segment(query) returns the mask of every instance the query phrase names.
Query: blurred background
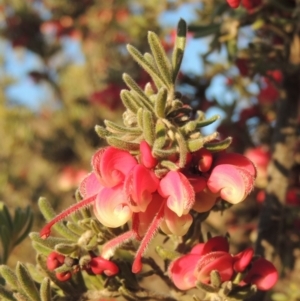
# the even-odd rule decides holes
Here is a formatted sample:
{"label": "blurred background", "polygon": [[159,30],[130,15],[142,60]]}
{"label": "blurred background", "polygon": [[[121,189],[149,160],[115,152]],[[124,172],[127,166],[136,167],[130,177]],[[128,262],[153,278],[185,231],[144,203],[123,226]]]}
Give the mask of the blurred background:
{"label": "blurred background", "polygon": [[[267,170],[272,154],[271,145],[277,118],[276,103],[282,95],[283,72],[288,73],[286,61],[298,66],[297,54],[290,58],[291,51],[285,52],[292,44],[299,13],[294,0],[285,1],[279,7],[275,5],[279,1],[252,1],[253,6],[233,11],[224,0],[105,0],[0,0],[0,11],[0,198],[10,209],[29,206],[35,211],[34,231],[45,223],[37,207],[37,201],[40,196],[46,197],[58,212],[74,202],[74,193],[79,183],[90,170],[90,159],[95,150],[105,144],[94,131],[95,124],[103,125],[103,120],[108,119],[121,122],[123,107],[118,93],[126,87],[122,81],[122,73],[129,73],[142,88],[151,78],[134,62],[127,52],[126,45],[130,43],[143,53],[149,51],[146,31],[151,30],[158,34],[167,53],[171,53],[176,33],[176,23],[183,17],[189,25],[187,48],[178,81],[178,90],[184,93],[187,102],[196,110],[203,110],[209,118],[218,113],[223,119],[204,129],[206,134],[217,130],[223,138],[231,135],[234,140],[229,150],[245,154],[255,162],[258,172],[256,187],[248,200],[228,211],[220,219],[220,213],[211,213],[206,223],[206,230],[224,234],[224,225],[231,235],[234,252],[256,241],[258,215],[264,203],[268,183]],[[286,187],[284,200],[295,214],[290,215],[286,225],[292,236],[299,227],[299,214],[296,209],[300,205],[299,186],[299,141],[293,145],[294,165]],[[29,240],[16,247],[8,263],[13,266],[16,260],[35,260]],[[299,236],[293,236],[293,246],[299,243]]]}

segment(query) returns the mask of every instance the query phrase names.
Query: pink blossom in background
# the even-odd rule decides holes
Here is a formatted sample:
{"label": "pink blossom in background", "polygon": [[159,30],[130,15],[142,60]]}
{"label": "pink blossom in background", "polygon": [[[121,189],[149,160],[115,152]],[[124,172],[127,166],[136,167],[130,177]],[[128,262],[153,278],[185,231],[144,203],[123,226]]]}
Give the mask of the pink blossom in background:
{"label": "pink blossom in background", "polygon": [[198,244],[192,248],[191,252],[178,258],[171,262],[168,272],[170,277],[174,283],[176,287],[182,290],[187,290],[195,287],[197,282],[210,283],[210,273],[214,270],[219,272],[222,282],[233,280],[238,273],[243,273],[244,277],[239,283],[240,287],[246,284],[255,284],[259,290],[268,290],[274,286],[278,278],[278,273],[272,263],[262,258],[254,259],[253,256],[254,253],[252,248],[249,248],[236,255],[231,255],[229,252],[229,245],[227,241],[224,237],[218,236],[208,240],[207,242]]}
{"label": "pink blossom in background", "polygon": [[251,148],[247,149],[244,155],[253,162],[257,170],[257,176],[255,184],[258,188],[262,188],[266,187],[267,183],[267,168],[271,159],[271,154],[269,150],[261,146],[259,147]]}

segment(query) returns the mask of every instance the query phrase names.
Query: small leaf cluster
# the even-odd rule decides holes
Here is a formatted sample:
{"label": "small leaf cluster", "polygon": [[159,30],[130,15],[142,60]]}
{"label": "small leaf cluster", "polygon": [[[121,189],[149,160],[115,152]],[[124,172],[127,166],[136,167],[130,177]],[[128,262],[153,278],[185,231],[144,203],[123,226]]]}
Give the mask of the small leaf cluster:
{"label": "small leaf cluster", "polygon": [[123,74],[123,79],[129,89],[121,91],[121,98],[126,110],[123,115],[123,126],[107,120],[104,121],[105,126],[96,126],[96,131],[100,137],[105,138],[109,145],[128,151],[133,154],[138,154],[141,141],[145,140],[151,147],[153,156],[159,161],[155,171],[158,176],[163,176],[168,170],[177,170],[185,166],[188,153],[196,151],[203,147],[207,147],[211,151],[227,148],[231,142],[230,138],[217,143],[212,143],[218,136],[217,132],[204,137],[199,130],[217,120],[220,116],[214,116],[208,120],[201,111],[194,113],[192,107],[183,102],[181,93],[175,91],[175,85],[184,52],[186,39],[187,27],[184,20],[179,21],[177,35],[171,61],[167,56],[157,35],[152,32],[148,32],[148,42],[152,53],[141,54],[135,47],[128,45],[127,49],[135,61],[150,75],[152,82],[147,83],[144,90],[127,74]]}

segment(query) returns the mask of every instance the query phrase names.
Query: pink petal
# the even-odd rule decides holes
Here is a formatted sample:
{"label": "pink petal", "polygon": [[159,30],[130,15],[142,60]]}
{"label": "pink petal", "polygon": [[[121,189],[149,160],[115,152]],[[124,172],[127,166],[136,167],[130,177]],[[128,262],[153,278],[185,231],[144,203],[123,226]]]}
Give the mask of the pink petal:
{"label": "pink petal", "polygon": [[227,252],[229,251],[229,246],[228,241],[225,237],[221,236],[215,236],[217,237],[210,238],[205,244],[202,251],[202,254],[205,254],[218,251]]}
{"label": "pink petal", "polygon": [[205,189],[207,181],[204,177],[198,176],[194,176],[192,177],[188,176],[188,179],[193,188],[195,193],[197,193],[203,191]]}
{"label": "pink petal", "polygon": [[193,188],[186,177],[182,173],[174,171],[170,171],[163,179],[161,179],[158,191],[160,195],[167,199],[167,206],[174,212],[179,216],[182,216],[183,214],[187,214],[192,207],[195,201],[195,194]]}
{"label": "pink petal", "polygon": [[197,280],[194,274],[194,271],[198,261],[199,261],[199,255],[189,254],[184,256],[183,256],[175,260],[170,264],[168,272],[171,279],[175,285],[175,286],[181,290],[187,290],[192,288],[196,286],[196,282]]}
{"label": "pink petal", "polygon": [[145,212],[142,212],[136,213],[138,216],[138,231],[137,229],[138,234],[142,237],[147,231],[150,225],[158,211],[160,207],[160,206],[164,200],[158,193],[154,193],[153,196],[152,200],[148,206]]}
{"label": "pink petal", "polygon": [[259,290],[268,290],[272,288],[276,283],[278,279],[278,273],[276,269],[272,263],[263,258],[260,258],[253,262],[253,263],[251,268],[244,279],[243,279],[245,283],[251,284],[255,284]]}
{"label": "pink petal", "polygon": [[174,234],[178,236],[182,236],[186,234],[191,225],[193,221],[193,217],[189,214],[185,214],[181,216],[180,217],[166,206],[165,205],[164,214],[164,218],[165,224],[169,230],[171,234]]}
{"label": "pink petal", "polygon": [[201,149],[196,152],[192,154],[196,160],[196,165],[199,171],[203,172],[207,172],[211,167],[213,161],[213,157],[211,152],[204,148]]}
{"label": "pink petal", "polygon": [[196,254],[201,255],[203,254],[203,250],[205,245],[205,243],[199,243],[195,245],[192,249],[190,253],[191,254]]}
{"label": "pink petal", "polygon": [[220,194],[221,198],[233,204],[239,203],[244,200],[253,187],[254,181],[253,176],[244,169],[239,168],[234,166],[230,164],[222,164],[216,166],[212,171],[207,183],[207,185],[211,192]]}
{"label": "pink petal", "polygon": [[124,201],[125,197],[123,193],[123,185],[120,185],[113,188],[103,188],[97,197],[95,202],[94,209],[94,213],[96,217],[104,226],[113,228],[118,227],[123,225],[131,218],[132,212],[128,204]]}
{"label": "pink petal", "polygon": [[221,251],[216,252],[212,252],[205,255],[198,261],[195,273],[197,280],[205,283],[209,283],[210,279],[210,274],[213,270],[217,270],[220,274],[222,282],[230,280],[234,273],[233,266],[233,258],[229,253]]}
{"label": "pink petal", "polygon": [[80,184],[79,189],[79,191],[83,198],[86,198],[96,194],[99,193],[99,192],[103,187],[100,183],[95,173],[93,172],[92,172],[85,177]]}
{"label": "pink petal", "polygon": [[144,165],[145,167],[150,169],[155,167],[156,166],[158,162],[156,158],[154,158],[152,154],[152,150],[148,143],[146,141],[142,141],[140,144],[140,163]]}
{"label": "pink petal", "polygon": [[200,213],[209,211],[215,204],[217,199],[220,196],[217,194],[212,193],[208,190],[206,189],[198,193],[196,193],[195,198],[195,202],[192,209]]}
{"label": "pink petal", "polygon": [[251,160],[250,160],[246,157],[240,154],[236,153],[227,153],[222,152],[218,153],[213,163],[215,167],[216,166],[222,164],[230,164],[243,169],[247,171],[251,175],[255,178],[256,176],[256,169],[254,165]]}
{"label": "pink petal", "polygon": [[246,249],[233,257],[234,261],[234,270],[237,272],[243,272],[247,267],[250,263],[252,259],[254,252],[254,251],[252,248],[248,248]]}
{"label": "pink petal", "polygon": [[113,147],[109,147],[100,150],[92,157],[92,164],[97,175],[99,175],[99,179],[105,187],[113,187],[123,182],[126,176],[130,171],[137,163],[136,159],[129,153],[125,151],[117,149]]}
{"label": "pink petal", "polygon": [[124,184],[124,190],[125,194],[128,198],[131,205],[131,209],[135,212],[139,212],[140,211],[144,212],[152,199],[152,194],[157,190],[159,183],[159,179],[155,176],[154,172],[139,164],[138,163],[131,171],[127,177]]}

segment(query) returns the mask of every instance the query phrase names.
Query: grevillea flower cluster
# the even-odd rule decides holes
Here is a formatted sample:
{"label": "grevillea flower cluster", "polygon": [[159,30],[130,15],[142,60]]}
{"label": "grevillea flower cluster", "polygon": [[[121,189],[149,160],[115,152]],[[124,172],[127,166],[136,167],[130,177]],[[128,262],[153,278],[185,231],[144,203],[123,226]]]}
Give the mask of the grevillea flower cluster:
{"label": "grevillea flower cluster", "polygon": [[222,283],[227,281],[231,281],[241,287],[254,284],[260,290],[268,290],[274,286],[278,278],[278,273],[272,263],[263,258],[253,258],[254,252],[252,248],[248,248],[241,252],[235,255],[229,254],[229,245],[227,239],[220,236],[209,239],[206,243],[197,244],[193,247],[189,254],[180,257],[171,262],[169,269],[169,274],[175,285],[182,290],[187,290],[195,287],[200,282],[209,285],[212,271],[217,271],[220,277]]}
{"label": "grevillea flower cluster", "polygon": [[[123,126],[107,120],[104,121],[105,126],[96,126],[96,130],[100,137],[104,138],[109,145],[96,151],[91,160],[92,170],[79,185],[78,191],[82,199],[77,203],[55,217],[40,232],[41,238],[47,238],[51,233],[52,226],[76,211],[91,205],[96,219],[106,228],[117,228],[128,224],[130,229],[103,243],[98,250],[100,254],[94,257],[83,267],[96,274],[109,271],[109,275],[117,274],[117,267],[109,260],[114,254],[116,249],[132,240],[139,241],[139,246],[133,259],[132,272],[137,274],[142,268],[142,258],[149,244],[159,229],[167,235],[184,236],[193,224],[193,216],[208,212],[221,201],[236,204],[242,202],[252,190],[256,174],[256,169],[251,161],[243,155],[225,152],[231,142],[231,138],[219,141],[217,132],[207,136],[202,135],[201,128],[214,122],[218,117],[206,119],[202,111],[194,112],[192,108],[184,102],[181,94],[175,91],[175,85],[185,46],[186,24],[182,19],[178,26],[178,31],[171,63],[166,55],[158,37],[149,31],[148,38],[152,54],[147,53],[143,55],[132,46],[128,46],[128,50],[135,60],[148,72],[152,79],[143,89],[128,75],[124,73],[123,78],[130,90],[121,90],[121,98],[126,110],[123,115]],[[213,248],[203,247],[206,251],[200,251],[203,243],[194,248],[187,258],[197,256],[197,260],[191,260],[200,274],[193,274],[181,289],[195,286],[195,279],[206,281],[207,270],[206,265],[212,263],[212,257],[198,264],[200,255],[211,254]],[[229,261],[223,260],[219,262],[232,266],[242,265],[244,255],[232,257],[223,245],[214,258],[223,257]],[[177,279],[184,276],[184,271],[175,272],[182,259],[178,259],[171,265],[170,274],[176,286]],[[62,260],[57,255],[55,267],[62,264]],[[230,279],[236,271],[232,268],[231,274],[223,279]]]}
{"label": "grevillea flower cluster", "polygon": [[[204,148],[189,154],[186,166],[178,171],[169,171],[162,177],[158,177],[155,172],[158,161],[152,154],[152,150],[145,140],[140,143],[140,156],[133,156],[128,152],[112,147],[103,148],[96,152],[92,159],[93,171],[82,181],[79,190],[84,199],[76,205],[76,209],[90,204],[94,204],[94,213],[97,218],[104,226],[113,228],[121,226],[131,221],[132,229],[104,245],[102,253],[103,258],[110,257],[114,249],[130,239],[142,240],[133,265],[133,272],[139,272],[141,268],[141,258],[148,244],[159,227],[166,234],[184,235],[192,224],[192,217],[190,213],[192,209],[198,212],[207,212],[221,199],[233,204],[243,201],[253,187],[256,171],[250,160],[240,154],[230,154],[223,152],[213,154]],[[41,230],[41,236],[46,237],[50,234],[51,226],[65,216],[64,212]]]}

